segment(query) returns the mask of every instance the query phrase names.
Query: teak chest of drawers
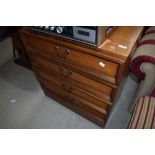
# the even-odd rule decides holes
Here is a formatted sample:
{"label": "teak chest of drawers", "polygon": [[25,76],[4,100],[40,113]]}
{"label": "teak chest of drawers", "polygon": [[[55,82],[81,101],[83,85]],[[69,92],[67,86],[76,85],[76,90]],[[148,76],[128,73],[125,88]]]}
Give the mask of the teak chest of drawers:
{"label": "teak chest of drawers", "polygon": [[125,77],[131,57],[136,47],[137,42],[142,33],[143,27],[118,27],[100,47],[94,47],[58,37],[45,34],[37,32],[36,33],[25,28],[20,30],[20,34],[26,49],[28,55],[31,61],[32,67],[39,82],[45,94],[78,113],[99,125],[104,127],[106,121],[111,108],[113,104],[118,93],[118,90],[122,82]]}

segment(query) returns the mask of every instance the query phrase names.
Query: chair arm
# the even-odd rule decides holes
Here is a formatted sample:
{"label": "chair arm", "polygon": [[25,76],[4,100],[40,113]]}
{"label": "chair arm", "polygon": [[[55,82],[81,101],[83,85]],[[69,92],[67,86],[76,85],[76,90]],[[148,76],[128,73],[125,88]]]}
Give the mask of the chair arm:
{"label": "chair arm", "polygon": [[[150,33],[152,34],[149,34],[143,37],[143,38],[139,44],[140,45],[137,49],[133,58],[132,59],[131,65],[130,66],[131,70],[136,76],[142,80],[144,80],[145,74],[148,73],[147,68],[153,73],[154,69],[155,68],[151,65],[147,65],[146,67],[146,64],[151,64],[155,65],[155,33]],[[148,44],[141,44],[146,42],[145,41],[150,41],[148,42],[146,43]],[[152,72],[151,70],[152,68]]]}
{"label": "chair arm", "polygon": [[131,63],[130,67],[133,74],[138,77],[141,81],[141,82],[138,88],[132,103],[129,109],[130,113],[132,111],[137,100],[138,99],[143,96],[149,95],[150,96],[155,96],[155,27],[150,27],[145,33],[145,34],[139,43]]}

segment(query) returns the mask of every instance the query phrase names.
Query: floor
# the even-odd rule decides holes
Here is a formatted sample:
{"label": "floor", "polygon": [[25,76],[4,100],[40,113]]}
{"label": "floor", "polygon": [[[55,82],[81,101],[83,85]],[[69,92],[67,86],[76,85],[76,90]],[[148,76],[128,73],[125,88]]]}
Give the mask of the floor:
{"label": "floor", "polygon": [[[44,95],[41,88],[34,75],[32,71],[17,65],[13,63],[12,53],[12,46],[10,38],[0,42],[0,58],[3,58],[2,60],[0,59],[0,128],[13,129],[11,128],[20,129],[35,129],[42,128],[40,129],[46,128],[50,129],[54,128],[59,129],[59,128],[66,129],[76,129],[80,128],[85,129],[99,129],[100,127],[91,122],[79,115],[66,108],[55,101],[49,98]],[[136,81],[133,80],[131,74],[129,73],[122,91],[121,95],[116,102],[105,128],[108,129],[127,128],[131,115],[128,111],[128,107],[136,90],[138,85]]]}

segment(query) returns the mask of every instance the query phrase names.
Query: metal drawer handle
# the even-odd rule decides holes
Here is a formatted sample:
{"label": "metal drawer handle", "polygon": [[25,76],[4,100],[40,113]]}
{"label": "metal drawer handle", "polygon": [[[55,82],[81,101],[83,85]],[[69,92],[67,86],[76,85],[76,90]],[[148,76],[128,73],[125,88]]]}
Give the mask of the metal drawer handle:
{"label": "metal drawer handle", "polygon": [[65,50],[62,56],[60,57],[64,59],[67,57],[68,54],[69,56],[70,52],[69,50]]}
{"label": "metal drawer handle", "polygon": [[73,88],[71,86],[67,88],[64,84],[62,84],[63,90],[68,92],[72,92],[73,90]]}
{"label": "metal drawer handle", "polygon": [[106,66],[103,62],[99,62],[99,66],[103,68]]}
{"label": "metal drawer handle", "polygon": [[59,69],[62,76],[66,78],[70,78],[70,77],[72,74],[72,72],[68,70],[67,71],[66,73],[61,65],[60,67],[59,65]]}
{"label": "metal drawer handle", "polygon": [[65,58],[70,54],[70,51],[69,50],[65,50],[62,57]]}
{"label": "metal drawer handle", "polygon": [[72,72],[70,71],[68,71],[67,76],[71,76],[72,74]]}
{"label": "metal drawer handle", "polygon": [[61,66],[59,66],[59,70],[62,72],[63,71],[63,67]]}
{"label": "metal drawer handle", "polygon": [[68,90],[68,92],[72,92],[73,90],[73,88],[71,86]]}
{"label": "metal drawer handle", "polygon": [[69,70],[65,75],[64,73],[64,77],[69,78],[70,78],[70,77],[72,74],[71,70],[70,72]]}
{"label": "metal drawer handle", "polygon": [[55,52],[59,51],[59,46],[57,46],[53,48],[55,50],[53,51],[57,51]]}
{"label": "metal drawer handle", "polygon": [[67,72],[68,75],[72,75],[72,72],[68,70],[68,74]]}
{"label": "metal drawer handle", "polygon": [[66,56],[70,54],[70,51],[69,50],[65,50],[64,53],[65,57]]}
{"label": "metal drawer handle", "polygon": [[71,99],[66,95],[63,97],[67,100]]}
{"label": "metal drawer handle", "polygon": [[64,95],[64,98],[70,102],[73,102],[73,98],[68,97],[70,96]]}

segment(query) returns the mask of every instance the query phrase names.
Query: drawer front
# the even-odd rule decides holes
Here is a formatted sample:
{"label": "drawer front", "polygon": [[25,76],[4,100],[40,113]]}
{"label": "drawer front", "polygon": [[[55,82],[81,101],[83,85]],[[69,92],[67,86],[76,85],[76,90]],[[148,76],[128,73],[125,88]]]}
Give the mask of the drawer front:
{"label": "drawer front", "polygon": [[59,52],[61,49],[61,47],[53,43],[43,40],[31,37],[27,37],[27,51],[30,52],[36,52],[38,54],[42,55],[46,57],[52,57],[57,58],[59,56]]}
{"label": "drawer front", "polygon": [[106,116],[108,111],[109,106],[108,104],[103,102],[104,101],[99,100],[93,96],[94,95],[87,93],[89,92],[85,92],[85,91],[74,86],[67,83],[66,82],[63,86],[65,91],[66,91],[69,97],[72,98],[73,102],[80,102],[84,105],[89,107],[93,109],[97,112]]}
{"label": "drawer front", "polygon": [[44,91],[47,90],[51,93],[53,98],[56,97],[63,101],[64,100],[69,102],[70,100],[63,89],[59,85],[52,83],[48,83],[50,82],[43,80],[45,79],[39,78],[37,79],[39,80],[42,87]]}
{"label": "drawer front", "polygon": [[96,99],[95,96],[92,95],[78,88],[67,83],[63,82],[59,79],[57,79],[54,77],[49,76],[48,74],[37,70],[37,76],[40,82],[47,88],[54,92],[58,91],[56,92],[59,94],[60,89],[64,91],[64,97],[66,96],[73,102],[77,102],[77,101],[85,107],[88,108],[92,109],[95,113],[101,117],[105,117],[107,114],[108,109],[109,111],[109,105],[100,100]]}
{"label": "drawer front", "polygon": [[52,91],[48,88],[44,87],[44,93],[48,96],[55,99],[56,100],[70,109],[81,115],[97,124],[102,127],[104,127],[106,118],[102,117],[99,116],[95,114],[92,110],[88,109],[85,107],[83,107],[83,106],[79,101],[75,102],[73,102],[67,98],[67,95],[66,97],[63,101],[61,100],[60,102],[60,97],[63,98],[59,95],[61,94],[54,94],[56,93]]}
{"label": "drawer front", "polygon": [[41,57],[33,54],[30,59],[31,59],[32,65],[35,70],[35,68],[39,68],[39,69],[51,74],[54,76],[59,76],[61,75],[62,77],[61,72],[61,64],[57,64],[55,61],[55,63],[52,61]]}
{"label": "drawer front", "polygon": [[81,75],[82,74],[80,74],[69,69],[64,68],[60,67],[61,69],[62,74],[65,79],[67,82],[72,84],[83,89],[84,90],[89,92],[102,99],[107,101],[108,102],[112,102],[113,98],[112,93],[113,95],[113,91],[116,91],[114,90],[116,89],[109,86],[107,86],[94,80]]}
{"label": "drawer front", "polygon": [[60,102],[69,108],[93,121],[101,126],[103,126],[106,119],[106,118],[105,114],[101,113],[94,109],[89,106],[86,105],[83,100],[80,100],[79,97],[75,96],[67,95],[69,94],[60,87],[59,86],[47,81],[48,80],[43,79],[39,77],[39,80],[41,84],[46,95],[47,95],[53,98],[57,98],[61,100],[63,102]]}
{"label": "drawer front", "polygon": [[57,64],[51,61],[52,60],[47,60],[38,56],[31,56],[33,66],[39,68],[39,69],[47,72],[48,74],[49,72],[49,76],[55,76],[59,77],[63,80],[67,81],[72,84],[83,89],[106,101],[110,103],[109,104],[112,102],[113,98],[112,93],[113,95],[113,91],[115,91],[115,88],[112,88],[96,81],[81,75],[78,73],[69,69],[67,69],[63,67],[58,65],[59,63]]}
{"label": "drawer front", "polygon": [[61,58],[63,58],[66,63],[70,63],[72,66],[73,64],[76,69],[78,66],[79,70],[83,69],[84,71],[85,72],[90,74],[94,76],[94,77],[98,77],[99,79],[107,81],[111,83],[116,84],[116,79],[117,73],[119,66],[117,63],[114,63],[110,61],[108,61],[104,59],[93,56],[92,56],[88,54],[71,49],[66,48],[62,47],[60,53]]}

